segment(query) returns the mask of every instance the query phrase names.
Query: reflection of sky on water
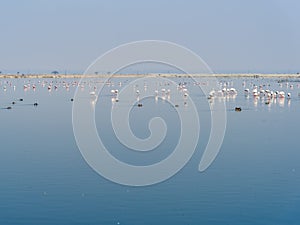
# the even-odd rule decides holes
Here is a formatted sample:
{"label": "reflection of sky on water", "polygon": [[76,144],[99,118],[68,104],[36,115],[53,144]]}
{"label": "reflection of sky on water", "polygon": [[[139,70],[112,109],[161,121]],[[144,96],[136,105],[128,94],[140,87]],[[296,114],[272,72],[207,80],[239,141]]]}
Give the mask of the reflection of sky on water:
{"label": "reflection of sky on water", "polygon": [[[185,82],[190,96],[196,103],[200,118],[201,134],[198,147],[193,157],[186,167],[170,180],[154,186],[143,188],[135,188],[116,185],[99,176],[85,163],[78,150],[73,136],[71,120],[72,115],[71,102],[77,84],[72,80],[40,80],[1,80],[0,91],[1,150],[0,165],[0,199],[1,203],[0,224],[118,224],[211,224],[297,224],[300,218],[298,212],[300,205],[299,191],[300,177],[298,133],[299,129],[300,91],[298,83],[290,81],[278,83],[276,79],[246,79],[244,84],[244,79],[223,79],[219,82],[228,82],[227,87],[234,87],[238,92],[237,96],[222,98],[217,97],[208,100],[193,82],[186,78],[175,78],[176,83]],[[161,147],[155,150],[147,157],[130,151],[116,141],[108,120],[104,118],[112,106],[110,89],[120,89],[131,80],[124,78],[114,78],[110,84],[105,86],[95,105],[97,114],[96,119],[98,130],[106,145],[114,147],[113,155],[125,161],[143,164],[152,163],[166,157],[176,143],[179,134],[176,114],[171,105],[161,100],[148,99],[143,102],[143,107],[134,107],[132,111],[132,130],[141,138],[149,136],[147,124],[143,119],[158,115],[165,118],[169,132]],[[199,161],[208,138],[210,126],[209,106],[226,100],[227,110],[227,128],[225,138],[220,153],[209,169],[202,173],[197,172]],[[252,88],[252,85],[262,85],[264,89],[281,90],[292,93],[291,99],[274,99],[267,104],[265,98],[244,97],[244,88]],[[79,89],[89,92],[94,90],[95,83],[85,84]],[[36,84],[35,92],[32,88],[23,91],[23,84]],[[189,108],[182,99],[178,99],[178,106]],[[242,107],[242,112],[233,111],[236,106]],[[114,102],[120,107],[127,102]],[[32,106],[34,102],[40,103],[37,107]],[[167,88],[162,84],[158,89]],[[3,109],[10,106],[11,110]],[[140,122],[134,124],[134,119]],[[47,90],[50,83],[51,89]]]}

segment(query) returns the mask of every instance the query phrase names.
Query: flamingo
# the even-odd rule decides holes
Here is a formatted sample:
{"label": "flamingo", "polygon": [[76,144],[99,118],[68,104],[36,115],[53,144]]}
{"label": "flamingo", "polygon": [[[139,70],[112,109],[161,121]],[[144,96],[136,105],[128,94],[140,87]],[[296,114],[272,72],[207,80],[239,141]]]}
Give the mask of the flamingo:
{"label": "flamingo", "polygon": [[230,88],[229,90],[229,94],[234,95],[238,94],[237,93],[236,89],[234,88]]}
{"label": "flamingo", "polygon": [[209,92],[209,94],[208,98],[210,99],[214,97],[215,95],[215,90],[213,90]]}
{"label": "flamingo", "polygon": [[285,92],[284,91],[280,91],[278,94],[279,98],[285,98]]}
{"label": "flamingo", "polygon": [[247,97],[249,94],[250,90],[248,88],[244,90],[244,93]]}

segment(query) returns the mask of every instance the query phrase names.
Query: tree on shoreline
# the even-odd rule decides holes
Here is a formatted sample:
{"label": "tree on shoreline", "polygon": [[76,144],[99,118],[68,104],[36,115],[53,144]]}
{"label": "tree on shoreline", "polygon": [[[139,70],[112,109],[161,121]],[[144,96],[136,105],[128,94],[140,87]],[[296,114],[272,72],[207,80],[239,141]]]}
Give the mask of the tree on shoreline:
{"label": "tree on shoreline", "polygon": [[59,72],[57,71],[52,71],[51,73],[55,75],[59,74]]}

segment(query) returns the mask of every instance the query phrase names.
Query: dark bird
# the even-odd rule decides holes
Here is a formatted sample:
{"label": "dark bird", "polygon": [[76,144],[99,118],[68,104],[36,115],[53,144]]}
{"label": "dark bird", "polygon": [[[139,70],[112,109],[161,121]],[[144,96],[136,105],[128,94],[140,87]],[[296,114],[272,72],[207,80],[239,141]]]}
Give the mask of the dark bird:
{"label": "dark bird", "polygon": [[235,111],[237,112],[241,112],[242,110],[242,108],[240,107],[235,107]]}

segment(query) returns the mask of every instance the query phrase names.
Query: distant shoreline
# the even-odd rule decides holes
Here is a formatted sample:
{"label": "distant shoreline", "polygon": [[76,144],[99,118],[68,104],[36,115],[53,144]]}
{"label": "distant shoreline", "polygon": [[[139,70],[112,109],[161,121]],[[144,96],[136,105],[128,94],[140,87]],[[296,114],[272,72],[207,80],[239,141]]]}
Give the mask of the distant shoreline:
{"label": "distant shoreline", "polygon": [[42,78],[65,79],[71,78],[75,78],[79,79],[84,77],[89,78],[107,78],[112,76],[114,77],[121,78],[146,77],[144,76],[151,77],[167,77],[171,78],[182,77],[213,77],[226,78],[230,77],[237,78],[300,78],[300,74],[264,74],[256,73],[252,74],[242,73],[237,73],[229,74],[231,73],[213,74],[170,74],[162,73],[158,74],[115,74],[114,75],[102,74],[95,75],[95,74],[91,75],[73,74],[21,74],[23,75],[17,74],[0,74],[0,80],[1,78],[10,79],[25,79]]}

